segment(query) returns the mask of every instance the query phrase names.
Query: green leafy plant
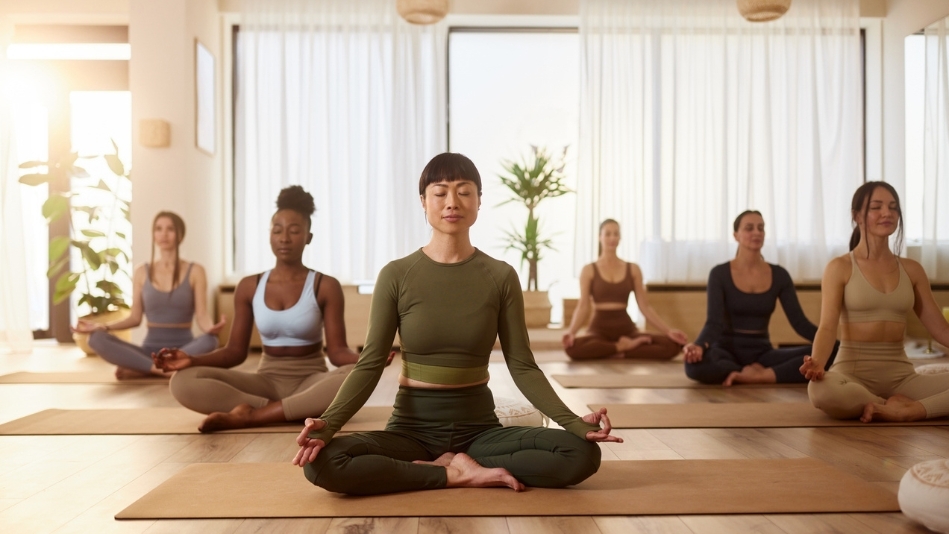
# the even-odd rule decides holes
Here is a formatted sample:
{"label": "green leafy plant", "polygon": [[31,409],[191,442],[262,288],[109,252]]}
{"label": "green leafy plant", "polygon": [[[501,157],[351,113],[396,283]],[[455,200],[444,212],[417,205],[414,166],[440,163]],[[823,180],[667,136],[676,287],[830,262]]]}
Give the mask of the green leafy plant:
{"label": "green leafy plant", "polygon": [[[116,281],[118,276],[129,277],[130,245],[129,238],[130,216],[131,177],[119,157],[118,147],[113,140],[114,154],[80,157],[76,151],[58,160],[24,162],[19,167],[25,169],[40,170],[45,166],[45,172],[34,172],[21,176],[20,183],[31,186],[51,183],[70,184],[69,192],[52,192],[42,206],[42,214],[49,224],[67,216],[69,224],[69,236],[57,236],[50,240],[48,278],[55,279],[53,301],[57,304],[67,299],[78,287],[81,292],[78,305],[87,305],[92,316],[129,307],[124,291]],[[112,175],[96,178],[76,163],[81,159],[92,160],[103,157]],[[71,270],[71,249],[79,251],[81,270]]]}
{"label": "green leafy plant", "polygon": [[555,250],[550,239],[541,236],[540,219],[536,212],[538,206],[544,199],[558,197],[573,191],[565,186],[564,164],[567,146],[558,154],[552,155],[547,148],[531,145],[531,154],[518,162],[507,160],[502,160],[502,167],[507,173],[498,175],[503,185],[511,191],[513,197],[501,203],[520,202],[528,210],[528,217],[523,230],[515,229],[505,232],[506,236],[507,249],[520,252],[522,264],[527,263],[528,269],[527,290],[538,290],[537,266],[545,249]]}

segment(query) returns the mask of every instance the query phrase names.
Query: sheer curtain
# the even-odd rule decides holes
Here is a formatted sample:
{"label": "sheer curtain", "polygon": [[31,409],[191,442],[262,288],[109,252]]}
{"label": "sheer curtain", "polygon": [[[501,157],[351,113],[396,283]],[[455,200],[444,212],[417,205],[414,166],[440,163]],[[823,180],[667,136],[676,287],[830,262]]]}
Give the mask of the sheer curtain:
{"label": "sheer curtain", "polygon": [[576,265],[595,257],[598,222],[610,216],[622,223],[624,256],[641,263],[648,281],[705,282],[710,268],[733,257],[732,220],[745,209],[760,209],[767,225],[765,259],[784,265],[798,280],[818,280],[828,259],[844,251],[851,232],[849,213],[850,196],[863,179],[862,75],[858,0],[795,0],[787,14],[775,22],[751,24],[739,16],[734,0],[587,0],[581,3],[581,105]]}
{"label": "sheer curtain", "polygon": [[12,39],[12,26],[0,15],[0,351],[19,352],[29,352],[32,348],[32,330],[30,326],[30,312],[26,286],[27,272],[25,256],[25,247],[18,179],[20,175],[16,155],[11,104],[9,67],[5,49]]}
{"label": "sheer curtain", "polygon": [[949,145],[949,55],[946,50],[949,46],[949,17],[925,28],[924,32],[925,60],[925,93],[923,109],[924,117],[923,152],[923,235],[920,253],[921,263],[931,279],[945,280],[949,279],[949,230]]}
{"label": "sheer curtain", "polygon": [[374,279],[382,265],[423,245],[428,234],[418,198],[418,177],[426,162],[447,147],[445,60],[447,29],[444,23],[431,26],[412,26],[398,17],[392,0],[244,0],[238,42],[238,92],[236,100],[236,269],[245,273],[272,267],[268,226],[280,188],[298,183],[314,195],[317,207],[313,228],[314,238],[303,260],[310,266],[348,281]]}

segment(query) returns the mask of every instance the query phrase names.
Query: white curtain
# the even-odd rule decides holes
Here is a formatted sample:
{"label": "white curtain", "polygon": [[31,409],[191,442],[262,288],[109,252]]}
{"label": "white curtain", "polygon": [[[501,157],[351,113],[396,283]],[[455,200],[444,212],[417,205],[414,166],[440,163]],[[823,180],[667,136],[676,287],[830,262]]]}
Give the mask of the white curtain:
{"label": "white curtain", "polygon": [[446,51],[447,29],[444,23],[431,26],[412,26],[397,16],[394,0],[244,0],[238,42],[238,94],[236,100],[236,270],[246,273],[271,268],[274,260],[269,248],[269,224],[280,188],[298,183],[314,195],[317,207],[313,228],[314,238],[304,258],[307,265],[348,281],[373,280],[382,265],[423,245],[428,235],[417,194],[419,173],[430,158],[446,149]]}
{"label": "white curtain", "polygon": [[32,350],[32,330],[30,326],[30,309],[27,294],[27,286],[24,282],[27,278],[26,253],[21,209],[19,173],[13,129],[12,98],[8,92],[10,76],[6,48],[12,37],[12,25],[0,15],[0,352],[26,353]]}
{"label": "white curtain", "polygon": [[949,17],[925,28],[924,32],[925,60],[925,93],[923,109],[924,117],[923,152],[923,235],[920,253],[921,263],[931,279],[945,280],[949,279],[949,220],[949,133],[949,55],[946,50],[949,46]]}
{"label": "white curtain", "polygon": [[647,281],[705,282],[710,268],[734,256],[732,220],[745,209],[760,209],[766,222],[766,260],[784,265],[798,281],[819,279],[829,258],[844,251],[851,232],[849,210],[851,195],[863,180],[862,74],[858,0],[794,0],[788,13],[777,21],[753,24],[740,17],[734,0],[584,0],[581,4],[581,97],[578,208],[575,259],[577,267],[595,256],[598,222],[611,216],[623,225],[623,256],[641,263]]}

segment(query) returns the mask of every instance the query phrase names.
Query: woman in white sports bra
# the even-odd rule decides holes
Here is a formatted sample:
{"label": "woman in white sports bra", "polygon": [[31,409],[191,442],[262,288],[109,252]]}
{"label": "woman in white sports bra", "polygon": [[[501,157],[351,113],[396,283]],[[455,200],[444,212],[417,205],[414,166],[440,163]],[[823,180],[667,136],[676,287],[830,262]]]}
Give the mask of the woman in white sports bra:
{"label": "woman in white sports bra", "polygon": [[[852,217],[856,226],[850,243],[851,253],[830,261],[823,276],[821,319],[810,356],[806,356],[800,370],[809,381],[808,394],[815,407],[838,419],[859,418],[863,421],[910,421],[949,416],[949,374],[919,375],[906,356],[903,347],[907,314],[912,309],[935,340],[949,346],[949,325],[939,310],[923,268],[915,261],[899,257],[889,249],[889,238],[896,232],[898,250],[902,240],[902,219],[898,195],[892,186],[884,182],[869,182],[857,189],[852,202]],[[834,365],[825,373],[824,366],[833,346],[839,324],[841,341]]]}
{"label": "woman in white sports bra", "polygon": [[[170,382],[171,393],[185,407],[208,415],[199,428],[202,432],[258,426],[319,416],[329,405],[359,356],[347,346],[343,317],[344,299],[340,283],[334,278],[308,269],[302,262],[303,250],[312,238],[310,219],[315,210],[313,197],[296,184],[282,190],[277,200],[277,211],[271,219],[270,245],[276,258],[276,267],[264,273],[243,278],[236,288],[234,323],[226,346],[197,358],[180,350],[163,351],[155,356],[155,365],[166,371],[177,371]],[[242,372],[228,369],[246,361],[252,329],[255,322],[265,347],[257,373]],[[337,368],[329,372],[323,352],[324,341],[329,360]]]}

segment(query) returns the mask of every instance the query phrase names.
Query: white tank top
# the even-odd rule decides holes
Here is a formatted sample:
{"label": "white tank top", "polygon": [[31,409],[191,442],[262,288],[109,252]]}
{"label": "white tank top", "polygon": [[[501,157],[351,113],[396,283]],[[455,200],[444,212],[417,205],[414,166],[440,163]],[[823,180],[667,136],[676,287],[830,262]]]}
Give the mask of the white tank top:
{"label": "white tank top", "polygon": [[271,271],[267,270],[260,277],[252,303],[256,325],[264,346],[306,346],[321,342],[323,338],[323,317],[315,296],[314,283],[316,274],[313,270],[308,273],[301,295],[295,305],[287,309],[278,311],[269,309],[264,300],[265,289]]}

